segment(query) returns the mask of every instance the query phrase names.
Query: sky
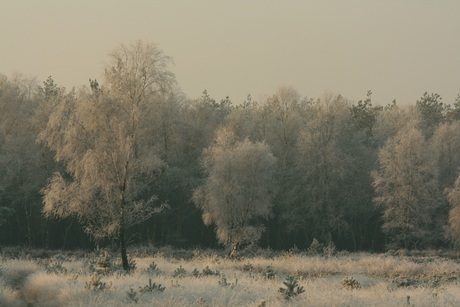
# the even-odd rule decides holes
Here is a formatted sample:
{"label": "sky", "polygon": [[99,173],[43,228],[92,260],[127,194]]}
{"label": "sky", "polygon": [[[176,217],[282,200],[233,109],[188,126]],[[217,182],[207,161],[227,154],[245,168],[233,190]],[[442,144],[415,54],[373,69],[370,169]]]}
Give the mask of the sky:
{"label": "sky", "polygon": [[281,86],[293,86],[303,96],[317,98],[328,92],[340,94],[354,101],[365,99],[367,91],[371,89],[373,104],[386,105],[395,99],[402,104],[414,104],[425,92],[441,94],[445,103],[453,103],[460,89],[460,1],[456,0],[278,0],[181,0],[130,0],[58,0],[0,0],[0,73],[9,76],[18,73],[36,77],[41,82],[51,75],[56,83],[69,89],[88,84],[88,78],[103,80],[103,71],[109,52],[121,43],[130,43],[139,39],[154,43],[175,61],[171,68],[182,91],[190,98],[198,98],[205,88],[213,99],[219,100],[228,96],[236,104],[241,103],[250,93],[257,101],[271,95]]}

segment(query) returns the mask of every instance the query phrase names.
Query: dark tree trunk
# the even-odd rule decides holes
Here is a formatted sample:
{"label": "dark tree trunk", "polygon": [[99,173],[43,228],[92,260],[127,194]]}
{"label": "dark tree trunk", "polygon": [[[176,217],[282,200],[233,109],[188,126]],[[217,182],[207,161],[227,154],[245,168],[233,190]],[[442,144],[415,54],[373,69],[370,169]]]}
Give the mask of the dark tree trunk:
{"label": "dark tree trunk", "polygon": [[[128,261],[127,252],[125,233],[125,206],[124,193],[122,193],[121,205],[119,233],[119,241],[121,256],[122,263],[123,269],[128,273],[130,269]],[[123,186],[122,192],[124,192],[124,188]]]}
{"label": "dark tree trunk", "polygon": [[73,223],[72,219],[70,222],[69,220],[69,224],[65,226],[64,236],[63,241],[64,241],[63,244],[63,249],[65,250],[69,247],[67,246],[68,236]]}
{"label": "dark tree trunk", "polygon": [[121,256],[123,269],[128,272],[130,270],[128,261],[126,244],[125,235],[125,231],[123,223],[121,226],[120,224],[119,237],[119,241]]}
{"label": "dark tree trunk", "polygon": [[27,231],[26,229],[27,242],[27,246],[30,248],[32,245],[32,238],[31,219],[31,209],[27,207],[26,203],[24,206],[24,207],[26,219],[26,223]]}
{"label": "dark tree trunk", "polygon": [[236,242],[231,244],[231,249],[228,256],[230,258],[236,258],[237,256],[240,243],[238,242]]}

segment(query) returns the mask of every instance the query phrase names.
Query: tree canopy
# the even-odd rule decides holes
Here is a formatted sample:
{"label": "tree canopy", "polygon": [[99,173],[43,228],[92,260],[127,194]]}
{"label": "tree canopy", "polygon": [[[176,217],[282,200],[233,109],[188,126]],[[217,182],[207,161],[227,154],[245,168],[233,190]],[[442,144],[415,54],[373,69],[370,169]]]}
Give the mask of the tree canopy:
{"label": "tree canopy", "polygon": [[206,225],[215,224],[217,237],[220,242],[231,247],[231,255],[235,254],[241,244],[257,242],[261,237],[263,229],[262,225],[258,220],[262,218],[267,219],[271,213],[272,201],[274,194],[275,182],[274,177],[276,160],[265,143],[260,142],[254,143],[247,139],[243,141],[237,141],[233,132],[224,127],[217,131],[215,144],[204,151],[203,166],[206,174],[205,181],[194,193],[194,201],[203,211],[203,221]]}
{"label": "tree canopy", "polygon": [[117,240],[124,268],[128,270],[127,243],[166,245],[187,248],[224,246],[234,253],[249,244],[275,249],[306,248],[313,242],[334,243],[339,249],[380,251],[386,248],[447,248],[459,245],[457,190],[460,164],[459,99],[446,103],[438,93],[425,93],[412,105],[400,105],[394,101],[384,106],[376,105],[369,90],[362,100],[354,102],[338,94],[327,93],[317,98],[303,97],[294,87],[282,86],[269,95],[255,99],[249,94],[245,101],[232,101],[230,97],[213,98],[206,89],[201,96],[191,98],[182,93],[170,68],[172,60],[153,43],[138,41],[129,44],[121,44],[110,52],[102,81],[90,78],[87,86],[68,90],[50,77],[40,84],[33,78],[17,75],[10,77],[0,75],[0,244],[48,248],[91,248],[95,240],[104,246]]}
{"label": "tree canopy", "polygon": [[125,233],[126,229],[149,218],[156,210],[153,204],[156,198],[150,194],[149,185],[156,173],[162,166],[162,162],[155,153],[154,146],[150,140],[153,129],[150,117],[153,112],[155,103],[163,98],[164,94],[174,82],[173,75],[166,70],[168,59],[154,45],[138,41],[130,46],[121,45],[111,53],[111,66],[106,69],[106,78],[107,86],[99,88],[96,83],[91,82],[91,91],[83,89],[74,97],[69,95],[61,97],[45,128],[38,137],[40,141],[55,152],[56,161],[64,163],[66,170],[65,174],[55,173],[44,190],[44,215],[62,218],[76,216],[85,226],[85,231],[98,239],[106,237],[114,237],[119,239],[124,269],[129,269],[126,256]]}

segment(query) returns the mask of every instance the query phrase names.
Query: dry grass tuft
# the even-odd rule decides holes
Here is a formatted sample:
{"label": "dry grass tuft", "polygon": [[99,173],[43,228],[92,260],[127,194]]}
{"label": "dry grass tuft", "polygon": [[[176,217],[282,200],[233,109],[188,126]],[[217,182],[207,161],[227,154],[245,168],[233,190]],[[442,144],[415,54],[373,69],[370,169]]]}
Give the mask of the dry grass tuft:
{"label": "dry grass tuft", "polygon": [[2,268],[2,274],[1,276],[4,281],[5,286],[9,287],[13,289],[19,289],[22,287],[26,280],[31,274],[40,270],[40,268],[35,262],[27,260],[12,260],[3,263]]}
{"label": "dry grass tuft", "polygon": [[12,289],[8,287],[4,287],[0,282],[0,306],[7,306],[12,307],[21,306],[25,305],[20,300],[19,292]]}
{"label": "dry grass tuft", "polygon": [[60,301],[59,296],[62,290],[63,289],[70,286],[68,282],[68,278],[54,274],[49,274],[45,272],[37,272],[29,276],[20,292],[23,299],[29,304],[41,306],[61,306],[62,302]]}

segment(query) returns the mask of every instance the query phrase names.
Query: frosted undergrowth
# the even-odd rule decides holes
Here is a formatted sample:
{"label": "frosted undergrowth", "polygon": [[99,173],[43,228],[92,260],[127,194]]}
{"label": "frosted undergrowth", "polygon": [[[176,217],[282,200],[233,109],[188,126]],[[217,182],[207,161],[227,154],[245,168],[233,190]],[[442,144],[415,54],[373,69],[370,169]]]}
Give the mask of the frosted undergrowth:
{"label": "frosted undergrowth", "polygon": [[[128,305],[145,306],[285,306],[288,298],[290,306],[389,306],[404,306],[408,304],[418,306],[454,306],[460,304],[460,287],[457,279],[460,274],[460,265],[453,260],[436,258],[426,260],[385,255],[357,254],[329,257],[298,255],[283,255],[269,258],[259,257],[230,260],[214,255],[203,255],[188,259],[177,259],[158,254],[131,258],[136,268],[127,275],[116,266],[117,260],[113,255],[102,260],[93,255],[87,258],[27,260],[3,259],[0,265],[0,306],[108,306],[124,306]],[[305,290],[288,297],[279,292],[287,279]],[[98,270],[98,265],[104,265],[106,270]]]}

